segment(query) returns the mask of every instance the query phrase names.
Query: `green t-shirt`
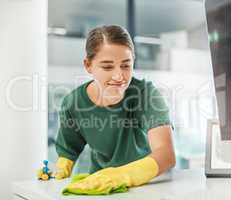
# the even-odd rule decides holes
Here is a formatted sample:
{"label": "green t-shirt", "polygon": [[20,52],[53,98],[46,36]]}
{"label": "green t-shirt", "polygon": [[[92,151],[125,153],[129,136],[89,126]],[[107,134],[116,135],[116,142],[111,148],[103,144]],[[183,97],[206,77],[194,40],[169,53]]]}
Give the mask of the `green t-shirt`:
{"label": "green t-shirt", "polygon": [[117,104],[111,106],[105,107],[96,106],[90,99],[86,91],[87,86],[92,82],[90,81],[85,83],[74,90],[64,98],[59,114],[60,118],[60,125],[58,135],[56,141],[56,150],[58,155],[76,161],[84,148],[85,144],[88,144],[91,150],[91,165],[90,174],[102,168],[120,166],[142,158],[151,153],[151,150],[148,142],[147,133],[149,129],[163,125],[170,124],[169,111],[164,100],[159,91],[155,88],[151,82],[147,82],[144,80],[139,80],[133,77],[128,88],[125,92],[124,98]]}

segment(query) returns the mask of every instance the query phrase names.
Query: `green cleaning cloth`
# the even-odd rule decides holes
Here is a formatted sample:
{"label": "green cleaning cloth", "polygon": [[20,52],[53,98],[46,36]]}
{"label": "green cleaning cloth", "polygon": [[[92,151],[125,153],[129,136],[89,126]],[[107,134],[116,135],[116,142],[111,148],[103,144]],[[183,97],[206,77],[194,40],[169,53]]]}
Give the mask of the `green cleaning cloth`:
{"label": "green cleaning cloth", "polygon": [[84,173],[82,174],[74,175],[72,178],[71,183],[62,190],[62,194],[65,195],[75,194],[78,195],[106,195],[114,193],[119,193],[128,191],[128,189],[126,185],[125,184],[121,185],[116,188],[108,187],[107,189],[99,191],[97,190],[92,189],[90,190],[83,190],[79,188],[69,187],[70,184],[76,183],[81,180],[82,180],[90,175],[91,174]]}

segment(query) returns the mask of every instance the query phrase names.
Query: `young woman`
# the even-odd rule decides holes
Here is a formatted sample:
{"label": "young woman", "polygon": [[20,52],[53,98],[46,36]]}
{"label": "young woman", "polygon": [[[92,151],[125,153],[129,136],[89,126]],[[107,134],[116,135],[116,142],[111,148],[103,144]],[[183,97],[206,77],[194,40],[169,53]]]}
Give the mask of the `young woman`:
{"label": "young woman", "polygon": [[171,138],[171,124],[169,118],[168,109],[163,99],[158,91],[151,83],[144,80],[139,80],[133,77],[133,67],[135,56],[133,43],[127,31],[123,27],[113,25],[111,26],[104,26],[93,29],[88,35],[86,43],[86,56],[84,63],[87,72],[92,75],[93,79],[74,90],[64,98],[60,114],[60,127],[56,143],[56,148],[59,158],[57,162],[57,166],[59,170],[56,175],[57,179],[65,178],[70,176],[74,164],[86,144],[89,144],[91,151],[91,167],[90,171],[91,175],[70,187],[70,192],[85,194],[94,193],[101,193],[106,190],[115,189],[122,185],[129,187],[141,185],[147,182],[175,165],[175,157],[173,145]]}

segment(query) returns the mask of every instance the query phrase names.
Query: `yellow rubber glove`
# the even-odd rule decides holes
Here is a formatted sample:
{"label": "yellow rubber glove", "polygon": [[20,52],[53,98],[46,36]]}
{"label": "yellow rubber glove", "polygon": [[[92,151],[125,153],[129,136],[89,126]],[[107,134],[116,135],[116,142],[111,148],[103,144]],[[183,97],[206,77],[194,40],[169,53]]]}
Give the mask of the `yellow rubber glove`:
{"label": "yellow rubber glove", "polygon": [[74,163],[73,161],[63,157],[59,157],[57,163],[56,162],[57,172],[55,174],[55,178],[59,180],[62,179],[69,177],[70,177]]}
{"label": "yellow rubber glove", "polygon": [[103,169],[89,176],[84,179],[77,182],[72,182],[63,190],[63,194],[67,195],[68,194],[109,194],[114,192],[112,191],[121,191],[120,188],[123,188],[122,191],[128,191],[124,190],[124,186],[127,187],[139,186],[148,182],[158,174],[159,168],[157,162],[151,157],[148,156],[144,158],[119,167],[112,167]]}

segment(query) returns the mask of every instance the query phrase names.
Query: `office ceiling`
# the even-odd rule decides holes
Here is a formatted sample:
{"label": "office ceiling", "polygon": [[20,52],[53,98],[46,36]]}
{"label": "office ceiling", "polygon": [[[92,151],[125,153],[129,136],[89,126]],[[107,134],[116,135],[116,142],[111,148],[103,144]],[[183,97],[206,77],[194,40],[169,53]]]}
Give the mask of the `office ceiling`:
{"label": "office ceiling", "polygon": [[[135,14],[136,24],[136,31],[138,35],[157,35],[162,32],[175,31],[185,29],[191,29],[205,22],[205,10],[203,0],[135,0],[136,7]],[[97,17],[101,19],[103,23],[108,24],[118,24],[126,26],[126,0],[79,0],[49,0],[48,18],[48,22],[49,26],[58,27],[65,27],[65,25],[71,16],[82,16],[80,15],[86,16],[88,15]]]}

